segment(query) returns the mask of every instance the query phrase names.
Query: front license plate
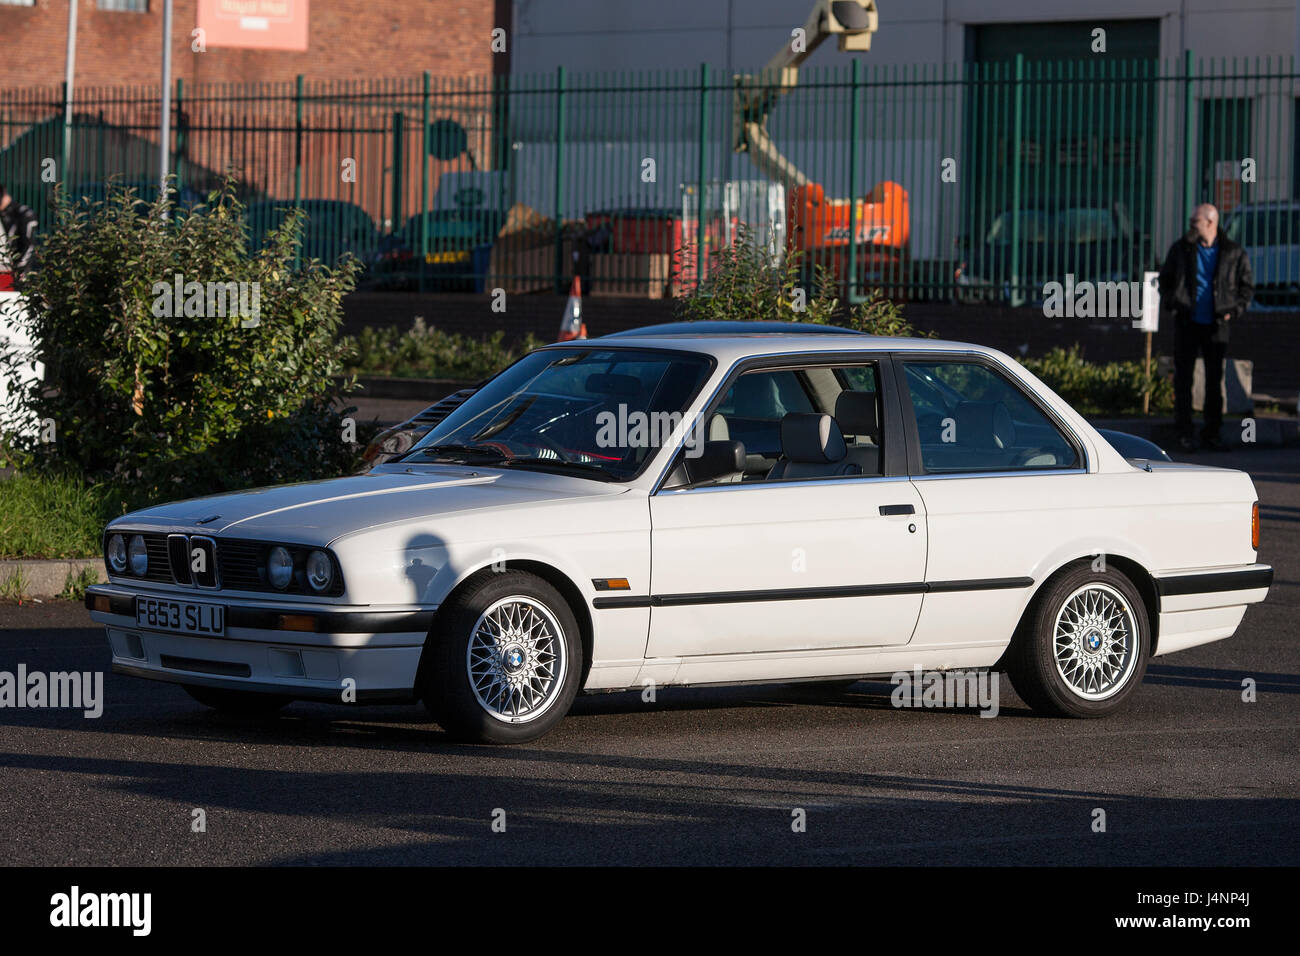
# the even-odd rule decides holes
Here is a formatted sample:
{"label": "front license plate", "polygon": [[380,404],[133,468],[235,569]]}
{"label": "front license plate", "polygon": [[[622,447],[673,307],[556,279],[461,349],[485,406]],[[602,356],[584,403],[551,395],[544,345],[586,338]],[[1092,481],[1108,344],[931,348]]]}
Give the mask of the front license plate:
{"label": "front license plate", "polygon": [[140,597],[136,597],[135,610],[137,627],[207,636],[225,636],[225,607],[220,605]]}

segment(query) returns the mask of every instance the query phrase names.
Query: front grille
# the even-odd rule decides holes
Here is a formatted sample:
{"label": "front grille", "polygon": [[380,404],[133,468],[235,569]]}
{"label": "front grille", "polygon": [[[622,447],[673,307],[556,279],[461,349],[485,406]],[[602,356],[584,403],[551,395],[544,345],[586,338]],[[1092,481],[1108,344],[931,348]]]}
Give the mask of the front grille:
{"label": "front grille", "polygon": [[[216,570],[221,589],[336,597],[343,593],[343,581],[337,561],[331,553],[335,572],[332,586],[325,592],[314,592],[306,582],[305,565],[307,556],[314,548],[279,542],[267,542],[244,539],[225,539],[212,535],[200,535],[216,542]],[[143,534],[149,559],[148,571],[140,580],[190,586],[191,578],[186,560],[189,550],[181,536],[170,536],[176,541],[169,547],[169,535],[163,533],[122,531],[114,530],[128,541],[136,534]],[[283,590],[274,588],[267,579],[266,562],[270,549],[278,545],[285,547],[294,556],[295,572],[289,585]],[[169,551],[174,552],[176,563],[174,576]],[[120,577],[136,577],[128,571]]]}

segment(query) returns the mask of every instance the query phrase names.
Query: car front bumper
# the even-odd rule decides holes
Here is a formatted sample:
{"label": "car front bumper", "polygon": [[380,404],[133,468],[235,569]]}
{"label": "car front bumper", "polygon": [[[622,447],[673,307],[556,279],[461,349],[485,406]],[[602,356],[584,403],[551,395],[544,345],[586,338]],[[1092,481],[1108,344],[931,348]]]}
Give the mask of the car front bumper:
{"label": "car front bumper", "polygon": [[[202,593],[132,589],[110,584],[88,587],[85,602],[93,620],[105,626],[115,672],[165,682],[278,694],[298,699],[346,702],[413,701],[419,662],[436,608],[343,608],[336,606],[298,605],[225,597],[216,592]],[[224,605],[227,623],[223,637],[203,636],[137,626],[134,608],[136,596]]]}

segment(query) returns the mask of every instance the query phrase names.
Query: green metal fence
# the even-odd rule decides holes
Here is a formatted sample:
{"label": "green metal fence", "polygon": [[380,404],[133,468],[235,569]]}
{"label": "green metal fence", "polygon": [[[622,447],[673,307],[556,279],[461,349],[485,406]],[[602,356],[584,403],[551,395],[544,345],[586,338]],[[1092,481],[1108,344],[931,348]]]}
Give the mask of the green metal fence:
{"label": "green metal fence", "polygon": [[[576,272],[595,294],[666,296],[689,290],[708,269],[710,253],[747,227],[773,259],[796,254],[808,275],[823,266],[851,299],[879,286],[898,298],[1022,303],[1042,301],[1048,283],[1138,282],[1185,228],[1191,205],[1212,200],[1223,210],[1228,231],[1250,248],[1264,305],[1300,305],[1300,172],[1296,164],[1300,86],[1292,60],[1196,61],[1190,54],[1177,61],[1008,61],[947,66],[878,66],[854,60],[837,67],[802,70],[798,87],[783,90],[768,76],[737,78],[709,66],[677,72],[519,75],[506,78],[431,78],[250,85],[176,85],[171,143],[181,202],[196,200],[233,168],[248,202],[254,244],[295,204],[309,213],[304,254],[330,261],[349,251],[364,260],[363,288],[526,292],[562,291]],[[157,87],[77,90],[68,169],[62,170],[63,91],[47,87],[0,92],[0,179],[47,222],[53,178],[93,198],[111,177],[155,190],[159,99]]]}

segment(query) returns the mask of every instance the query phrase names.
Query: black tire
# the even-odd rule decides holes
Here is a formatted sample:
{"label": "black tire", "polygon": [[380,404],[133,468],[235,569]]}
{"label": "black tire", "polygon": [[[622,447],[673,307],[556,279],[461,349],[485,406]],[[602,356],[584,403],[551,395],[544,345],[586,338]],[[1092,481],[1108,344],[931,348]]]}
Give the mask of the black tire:
{"label": "black tire", "polygon": [[[1047,582],[1032,601],[1003,661],[1016,692],[1036,711],[1057,717],[1092,718],[1106,716],[1122,708],[1143,680],[1150,649],[1150,625],[1145,604],[1129,577],[1113,569],[1094,571],[1088,562],[1072,565]],[[1083,619],[1076,629],[1073,610],[1063,613],[1064,605],[1076,600],[1084,588],[1099,601],[1098,614],[1117,625],[1109,633]],[[1065,661],[1057,664],[1057,615],[1063,615],[1062,652]],[[1087,646],[1094,640],[1099,644],[1095,651]],[[1066,671],[1073,675],[1073,681],[1065,680]]]}
{"label": "black tire", "polygon": [[194,699],[204,705],[223,713],[247,716],[266,715],[275,713],[289,703],[291,698],[273,694],[197,686],[183,685],[186,692]]}
{"label": "black tire", "polygon": [[[466,584],[439,612],[437,624],[426,645],[420,696],[435,720],[455,739],[471,743],[516,744],[538,739],[554,728],[567,714],[578,691],[584,662],[578,622],[565,598],[545,580],[521,570],[486,574]],[[512,607],[534,615],[530,620],[537,628],[532,645],[524,636],[508,643],[492,642],[492,651],[474,637],[480,623],[495,608],[507,614]],[[475,662],[477,680],[471,678],[471,659]],[[493,625],[485,625],[484,633],[493,630]],[[529,694],[536,696],[530,707]]]}

